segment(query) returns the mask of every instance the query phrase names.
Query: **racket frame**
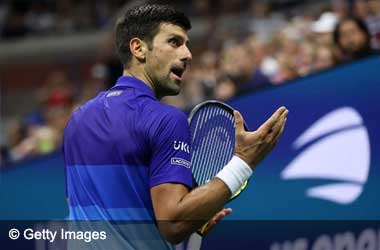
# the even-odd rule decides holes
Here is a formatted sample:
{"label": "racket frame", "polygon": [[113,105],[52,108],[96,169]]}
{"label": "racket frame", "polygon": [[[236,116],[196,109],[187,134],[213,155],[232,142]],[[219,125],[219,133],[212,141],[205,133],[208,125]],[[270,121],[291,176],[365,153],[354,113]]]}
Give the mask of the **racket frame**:
{"label": "racket frame", "polygon": [[[227,104],[216,100],[209,100],[201,103],[195,106],[191,111],[189,115],[188,120],[189,125],[191,125],[191,122],[193,118],[197,113],[197,112],[205,106],[210,105],[214,105],[219,106],[233,115],[234,108]],[[242,192],[246,188],[248,184],[248,180],[246,180],[241,187],[238,192],[232,195],[229,201],[231,201],[239,196]],[[197,232],[199,235],[203,236],[208,224],[207,222],[206,224],[201,227]],[[193,180],[195,187],[199,186],[196,180],[193,175]],[[248,131],[248,127],[244,121],[244,128],[247,132]]]}

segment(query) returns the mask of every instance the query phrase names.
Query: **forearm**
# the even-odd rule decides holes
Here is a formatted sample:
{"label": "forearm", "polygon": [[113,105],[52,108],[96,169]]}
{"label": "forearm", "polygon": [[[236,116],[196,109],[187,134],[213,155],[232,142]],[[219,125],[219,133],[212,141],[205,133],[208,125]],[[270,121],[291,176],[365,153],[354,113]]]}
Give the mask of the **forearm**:
{"label": "forearm", "polygon": [[217,212],[219,212],[228,201],[231,195],[230,191],[226,185],[218,178],[215,178],[207,184],[193,190],[190,192],[182,193],[182,195],[178,196],[178,200],[171,201],[159,207],[160,211],[156,211],[156,214],[165,215],[157,218],[161,232],[172,242],[179,242],[202,226],[206,222],[212,218]]}
{"label": "forearm", "polygon": [[226,204],[231,196],[230,190],[228,188],[224,183],[224,182],[217,178],[215,178],[205,185],[197,188],[188,193],[182,198],[178,204],[177,208],[176,219],[183,220],[208,220]]}

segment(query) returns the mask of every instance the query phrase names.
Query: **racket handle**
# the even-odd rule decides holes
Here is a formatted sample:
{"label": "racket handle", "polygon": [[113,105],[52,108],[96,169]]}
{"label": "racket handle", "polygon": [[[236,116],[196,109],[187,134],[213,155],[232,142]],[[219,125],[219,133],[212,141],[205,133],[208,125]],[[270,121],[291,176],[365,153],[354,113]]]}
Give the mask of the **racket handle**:
{"label": "racket handle", "polygon": [[202,240],[202,236],[199,234],[195,232],[196,233],[191,234],[189,238],[186,250],[200,250],[201,248]]}
{"label": "racket handle", "polygon": [[209,224],[209,222],[206,222],[203,226],[196,231],[196,233],[197,233],[201,236],[203,237]]}

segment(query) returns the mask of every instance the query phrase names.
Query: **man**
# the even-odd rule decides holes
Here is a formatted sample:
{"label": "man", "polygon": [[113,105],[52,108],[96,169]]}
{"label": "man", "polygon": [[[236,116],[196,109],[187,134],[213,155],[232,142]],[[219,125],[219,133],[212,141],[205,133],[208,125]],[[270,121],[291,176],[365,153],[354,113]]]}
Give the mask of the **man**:
{"label": "man", "polygon": [[175,145],[190,145],[190,134],[186,116],[181,111],[159,102],[163,96],[179,94],[181,88],[182,76],[192,56],[187,46],[188,42],[187,30],[191,28],[189,20],[181,13],[167,6],[153,5],[145,5],[128,10],[116,27],[116,44],[124,69],[123,75],[110,90],[103,92],[75,111],[65,130],[64,141],[64,152],[67,175],[67,191],[70,208],[70,218],[76,220],[146,220],[155,222],[154,227],[148,230],[154,239],[150,244],[147,240],[136,243],[128,233],[123,235],[129,249],[159,249],[171,248],[173,244],[179,243],[213,217],[219,219],[231,212],[222,208],[227,203],[235,186],[249,178],[251,172],[274,146],[282,132],[288,111],[283,107],[277,110],[272,117],[255,132],[245,132],[243,128],[243,117],[236,111],[236,155],[217,178],[198,188],[192,190],[192,180],[191,169],[171,162],[173,156],[191,162],[191,154],[188,147],[179,147]]}

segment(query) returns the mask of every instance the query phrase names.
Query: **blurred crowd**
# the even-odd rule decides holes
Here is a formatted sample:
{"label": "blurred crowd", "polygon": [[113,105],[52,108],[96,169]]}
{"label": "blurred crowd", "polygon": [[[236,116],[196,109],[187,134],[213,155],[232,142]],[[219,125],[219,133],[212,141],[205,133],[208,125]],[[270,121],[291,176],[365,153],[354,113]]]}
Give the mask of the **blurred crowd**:
{"label": "blurred crowd", "polygon": [[380,1],[370,0],[361,0],[351,1],[333,0],[320,5],[308,4],[285,11],[274,11],[268,1],[253,1],[245,15],[240,15],[238,19],[228,18],[215,21],[211,23],[201,47],[193,49],[198,53],[193,58],[190,71],[186,73],[184,90],[179,96],[167,98],[168,102],[184,109],[188,108],[205,99],[211,98],[225,101],[239,94],[279,84],[317,72],[329,69],[337,65],[379,53],[380,43]]}
{"label": "blurred crowd", "polygon": [[[280,84],[301,77],[332,68],[337,65],[377,54],[380,47],[380,0],[358,0],[352,1],[336,0],[313,3],[277,6],[269,1],[224,1],[217,9],[213,0],[194,0],[185,8],[191,18],[196,20],[192,26],[201,25],[204,29],[204,34],[192,45],[193,61],[184,76],[183,90],[179,96],[163,98],[165,102],[182,109],[187,110],[205,99],[215,99],[225,101],[240,94]],[[122,68],[113,49],[113,43],[101,48],[109,54],[91,67],[89,79],[75,83],[61,70],[51,72],[46,78],[46,83],[36,93],[37,106],[34,112],[22,117],[11,119],[6,126],[6,145],[2,147],[2,161],[17,161],[33,156],[50,153],[60,148],[62,132],[71,112],[77,107],[94,96],[101,90],[108,89],[121,74]],[[107,21],[101,21],[109,17],[121,1],[94,1],[97,3],[90,8],[95,17],[85,21],[74,18],[70,25],[64,25],[64,19],[53,23],[64,29],[80,29],[85,26],[96,27]],[[24,18],[36,16],[36,12],[44,13],[48,5],[32,4]],[[96,4],[111,3],[104,13],[98,10]],[[63,14],[60,6],[51,18],[58,20]],[[2,36],[13,33],[3,27]],[[77,1],[85,5],[92,1]],[[75,16],[76,11],[70,11],[70,15]],[[55,1],[61,4],[71,1]],[[42,4],[48,1],[35,1]],[[43,15],[39,14],[41,20]]]}
{"label": "blurred crowd", "polygon": [[66,0],[50,1],[52,0],[36,0],[32,1],[24,0],[6,0],[0,2],[0,38],[6,40],[11,40],[23,38],[30,36],[39,36],[59,34],[65,34],[82,31],[90,31],[104,27],[115,14],[125,1],[117,0],[99,0],[95,1],[85,0],[78,1]]}
{"label": "blurred crowd", "polygon": [[28,113],[27,115],[14,117],[7,121],[5,129],[6,133],[6,145],[2,146],[1,151],[2,163],[11,162],[15,162],[41,155],[49,154],[60,148],[64,128],[72,112],[80,105],[92,98],[99,92],[104,89],[105,74],[105,70],[104,66],[97,64],[92,67],[90,73],[90,78],[87,79],[80,85],[73,84],[68,75],[62,69],[57,69],[49,73],[46,77],[45,81],[32,98],[34,98],[37,104],[33,112]]}

